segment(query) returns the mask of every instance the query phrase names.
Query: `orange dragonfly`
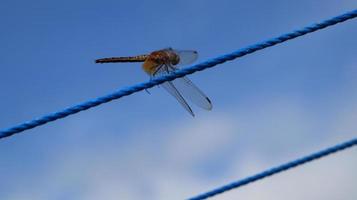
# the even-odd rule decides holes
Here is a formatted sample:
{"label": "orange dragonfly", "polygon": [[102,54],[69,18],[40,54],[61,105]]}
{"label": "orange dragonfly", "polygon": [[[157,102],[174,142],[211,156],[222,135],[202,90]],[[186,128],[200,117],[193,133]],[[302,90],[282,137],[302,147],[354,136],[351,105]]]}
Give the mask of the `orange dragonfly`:
{"label": "orange dragonfly", "polygon": [[[167,48],[160,50],[151,52],[150,54],[126,57],[115,57],[98,59],[94,62],[99,63],[112,63],[135,62],[143,62],[142,68],[151,78],[162,75],[169,74],[178,69],[180,66],[189,64],[193,62],[197,59],[198,55],[197,51],[187,50],[175,50],[171,48]],[[182,77],[176,79],[172,81],[168,81],[160,85],[173,96],[177,99],[182,106],[193,116],[195,116],[191,108],[186,101],[185,98],[191,101],[198,106],[204,109],[208,110],[212,110],[212,104],[209,98],[196,86],[186,77]]]}

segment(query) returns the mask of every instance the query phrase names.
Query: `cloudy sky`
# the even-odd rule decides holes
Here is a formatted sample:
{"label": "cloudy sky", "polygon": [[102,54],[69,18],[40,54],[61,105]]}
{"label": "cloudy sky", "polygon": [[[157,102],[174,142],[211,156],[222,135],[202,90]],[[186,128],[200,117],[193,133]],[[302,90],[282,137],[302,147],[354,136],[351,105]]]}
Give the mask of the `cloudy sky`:
{"label": "cloudy sky", "polygon": [[[196,117],[192,118],[173,98],[160,88],[150,89],[151,94],[141,92],[0,141],[0,199],[21,200],[25,199],[48,200],[74,199],[78,200],[115,199],[185,199],[301,156],[353,138],[357,136],[357,39],[357,20],[352,20],[190,76],[190,77],[213,101],[213,110],[209,112],[193,106]],[[135,1],[110,0],[94,1],[2,0],[0,4],[0,78],[1,101],[0,108],[0,128],[5,128],[149,79],[141,70],[140,64],[118,64],[98,65],[93,62],[96,58],[142,54],[165,47],[197,50],[200,56],[198,62],[208,59],[357,8],[357,2],[353,0],[249,1],[224,0],[220,1]],[[212,199],[344,199],[357,199],[356,183],[357,149],[353,148],[337,154],[224,194]]]}

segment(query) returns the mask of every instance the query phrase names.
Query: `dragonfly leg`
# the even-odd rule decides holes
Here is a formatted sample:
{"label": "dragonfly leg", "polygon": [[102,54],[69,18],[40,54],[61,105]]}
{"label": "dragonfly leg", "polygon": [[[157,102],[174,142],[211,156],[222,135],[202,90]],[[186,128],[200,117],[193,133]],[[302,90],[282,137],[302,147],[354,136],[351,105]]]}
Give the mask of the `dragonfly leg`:
{"label": "dragonfly leg", "polygon": [[162,65],[158,66],[152,75],[153,78],[160,70],[164,65],[163,63]]}

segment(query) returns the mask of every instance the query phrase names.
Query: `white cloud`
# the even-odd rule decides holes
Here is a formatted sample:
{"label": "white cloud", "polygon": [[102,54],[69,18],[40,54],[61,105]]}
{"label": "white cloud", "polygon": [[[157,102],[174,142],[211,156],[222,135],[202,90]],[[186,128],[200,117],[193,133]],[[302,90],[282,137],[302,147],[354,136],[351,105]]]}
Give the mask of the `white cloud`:
{"label": "white cloud", "polygon": [[233,190],[217,197],[216,199],[288,199],[296,200],[300,199],[325,199],[329,200],[338,199],[344,200],[357,198],[357,192],[355,188],[357,177],[355,170],[357,167],[357,149],[355,148],[350,150],[316,161],[286,172],[271,177],[241,188],[237,190]]}

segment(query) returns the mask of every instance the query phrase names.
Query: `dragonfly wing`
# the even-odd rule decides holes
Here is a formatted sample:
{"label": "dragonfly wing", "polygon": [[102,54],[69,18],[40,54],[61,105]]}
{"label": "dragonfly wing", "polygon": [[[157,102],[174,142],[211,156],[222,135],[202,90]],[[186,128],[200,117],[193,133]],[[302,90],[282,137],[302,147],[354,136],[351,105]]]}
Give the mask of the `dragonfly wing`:
{"label": "dragonfly wing", "polygon": [[171,81],[169,81],[161,84],[162,87],[178,100],[181,105],[193,116],[194,116],[194,114],[192,110],[180,93]]}
{"label": "dragonfly wing", "polygon": [[172,81],[174,85],[181,94],[187,99],[188,99],[195,104],[200,107],[207,110],[211,110],[212,108],[212,104],[210,100],[197,86],[193,84],[191,80],[186,77],[181,77],[183,78],[178,78]]}
{"label": "dragonfly wing", "polygon": [[192,63],[197,60],[198,56],[198,52],[193,50],[173,50],[175,53],[179,55],[180,59],[179,63],[177,64],[180,66],[187,65]]}

